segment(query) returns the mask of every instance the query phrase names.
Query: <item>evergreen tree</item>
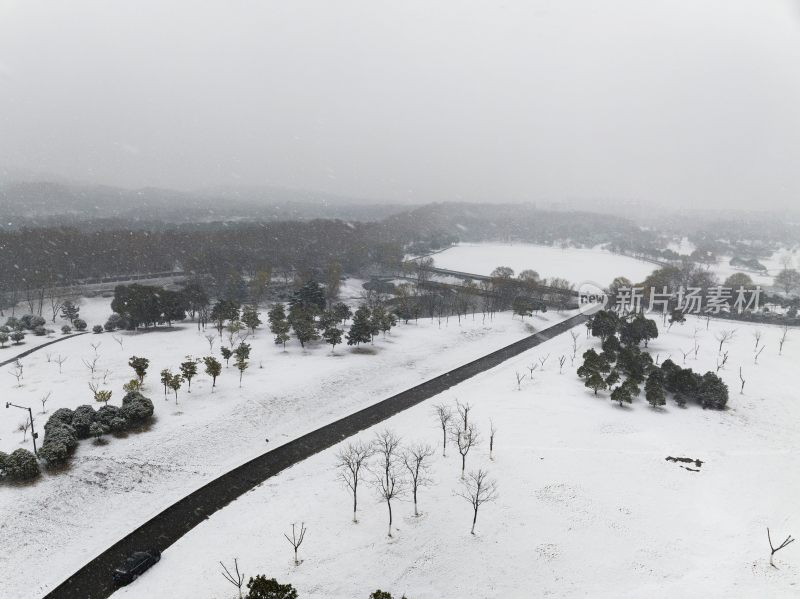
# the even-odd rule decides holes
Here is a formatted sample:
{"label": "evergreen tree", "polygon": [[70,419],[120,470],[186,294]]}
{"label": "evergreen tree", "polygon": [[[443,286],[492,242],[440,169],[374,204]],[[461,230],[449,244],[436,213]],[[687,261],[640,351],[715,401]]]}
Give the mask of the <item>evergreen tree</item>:
{"label": "evergreen tree", "polygon": [[610,336],[615,335],[617,331],[620,322],[619,317],[616,313],[610,310],[602,310],[596,313],[591,321],[590,327],[592,335],[604,340]]}
{"label": "evergreen tree", "polygon": [[61,317],[73,324],[76,318],[78,318],[80,310],[76,304],[70,300],[66,300],[62,305],[61,310]]}
{"label": "evergreen tree", "polygon": [[700,382],[697,396],[700,403],[703,408],[720,409],[725,409],[728,399],[728,386],[715,373],[708,371],[702,378]]}
{"label": "evergreen tree", "polygon": [[342,331],[334,324],[330,324],[327,328],[324,329],[322,336],[325,342],[332,345],[332,354],[334,350],[336,345],[341,343],[343,335]]}
{"label": "evergreen tree", "polygon": [[370,341],[372,337],[372,329],[370,321],[370,310],[365,306],[361,306],[355,312],[352,323],[346,337],[348,345],[358,345],[361,343],[366,343]]}
{"label": "evergreen tree", "polygon": [[313,315],[311,312],[303,308],[300,304],[297,304],[290,309],[289,320],[296,337],[304,348],[306,343],[319,339],[319,335],[316,328]]}
{"label": "evergreen tree", "polygon": [[242,309],[241,320],[251,331],[254,334],[257,327],[263,323],[260,319],[260,314],[255,306],[251,305],[247,305]]}
{"label": "evergreen tree", "polygon": [[172,375],[171,371],[168,369],[163,369],[160,373],[160,380],[164,388],[165,399],[166,397],[168,388]]}
{"label": "evergreen tree", "polygon": [[619,403],[620,407],[625,403],[632,403],[634,397],[640,393],[640,390],[636,382],[631,379],[627,379],[612,391],[610,399]]}
{"label": "evergreen tree", "polygon": [[223,358],[226,362],[226,367],[229,366],[229,361],[233,354],[233,352],[228,348],[224,346],[220,348],[221,354]]}
{"label": "evergreen tree", "polygon": [[324,288],[318,283],[312,280],[307,282],[299,289],[294,292],[289,302],[290,308],[297,306],[301,307],[305,311],[315,315],[325,309],[326,303],[326,297]]}
{"label": "evergreen tree", "polygon": [[173,390],[175,394],[176,404],[178,403],[178,392],[182,385],[183,377],[179,374],[170,375],[170,379],[168,384],[169,388]]}
{"label": "evergreen tree", "polygon": [[210,318],[214,323],[220,335],[222,334],[225,322],[239,319],[239,304],[232,300],[223,299],[217,301],[214,305],[211,311]]}
{"label": "evergreen tree", "polygon": [[196,314],[201,311],[209,305],[209,296],[199,279],[195,279],[187,283],[187,284],[181,292],[184,298],[187,310],[193,320]]}
{"label": "evergreen tree", "polygon": [[370,328],[371,340],[381,332],[384,319],[386,316],[386,309],[380,304],[373,307],[370,317]]}
{"label": "evergreen tree", "polygon": [[128,364],[134,370],[140,384],[143,384],[143,380],[146,375],[146,372],[149,366],[149,359],[133,356],[129,360]]}
{"label": "evergreen tree", "polygon": [[249,359],[250,355],[251,346],[245,342],[239,344],[233,353],[238,361],[240,359],[245,360]]}
{"label": "evergreen tree", "polygon": [[270,330],[275,336],[275,344],[282,344],[285,350],[285,344],[290,338],[289,334],[290,330],[290,326],[286,316],[283,304],[279,303],[273,305],[268,314],[268,318],[270,325]]}
{"label": "evergreen tree", "polygon": [[208,376],[212,377],[212,394],[216,384],[216,379],[221,373],[222,367],[220,362],[213,357],[210,356],[203,359],[205,366],[205,371]]}
{"label": "evergreen tree", "polygon": [[351,318],[353,314],[350,308],[345,304],[340,302],[333,305],[332,311],[335,316],[337,320],[344,324],[347,319]]}
{"label": "evergreen tree", "polygon": [[240,389],[242,380],[243,372],[248,368],[249,364],[246,359],[243,355],[237,354],[235,362],[235,367],[239,370],[240,376],[239,383],[240,381]]}
{"label": "evergreen tree", "polygon": [[655,408],[663,406],[666,404],[663,383],[663,371],[654,368],[649,374],[645,384],[645,398],[650,405]]}
{"label": "evergreen tree", "polygon": [[187,360],[180,364],[180,370],[183,378],[187,381],[188,385],[188,392],[191,393],[191,381],[193,377],[197,374],[197,360],[194,359],[187,356]]}

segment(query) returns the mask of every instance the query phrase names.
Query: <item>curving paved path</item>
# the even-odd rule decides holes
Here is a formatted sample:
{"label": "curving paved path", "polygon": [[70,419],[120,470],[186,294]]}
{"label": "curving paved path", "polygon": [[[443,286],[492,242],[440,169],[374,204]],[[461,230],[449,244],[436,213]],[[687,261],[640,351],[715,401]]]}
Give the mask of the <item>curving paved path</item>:
{"label": "curving paved path", "polygon": [[0,367],[12,363],[16,360],[29,355],[43,348],[74,337],[87,334],[89,331],[84,331],[60,337],[56,339],[29,349],[22,352],[9,359],[0,362]]}
{"label": "curving paved path", "polygon": [[96,557],[48,594],[44,599],[105,599],[115,591],[111,583],[111,572],[132,552],[144,549],[157,549],[163,551],[204,520],[262,482],[289,467],[365,429],[377,424],[478,374],[486,371],[586,321],[589,315],[579,314],[546,329],[329,424],[265,453],[222,475],[167,508]]}

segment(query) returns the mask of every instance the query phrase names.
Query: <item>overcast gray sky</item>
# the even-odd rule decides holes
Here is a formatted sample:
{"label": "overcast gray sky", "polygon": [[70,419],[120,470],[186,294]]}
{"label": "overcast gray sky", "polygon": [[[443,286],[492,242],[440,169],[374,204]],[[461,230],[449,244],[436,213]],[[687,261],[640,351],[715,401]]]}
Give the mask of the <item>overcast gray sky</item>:
{"label": "overcast gray sky", "polygon": [[0,167],[25,169],[129,187],[156,186],[190,189],[220,185],[272,185],[415,202],[464,199],[500,201],[618,198],[656,203],[782,207],[796,204],[800,194],[800,10],[793,0],[393,0],[168,1],[0,0]]}

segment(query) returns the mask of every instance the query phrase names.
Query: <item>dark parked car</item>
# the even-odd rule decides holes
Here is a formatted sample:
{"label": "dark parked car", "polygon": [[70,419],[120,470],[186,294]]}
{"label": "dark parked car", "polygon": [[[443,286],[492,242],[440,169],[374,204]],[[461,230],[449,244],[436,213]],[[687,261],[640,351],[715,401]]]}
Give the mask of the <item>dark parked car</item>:
{"label": "dark parked car", "polygon": [[152,566],[160,560],[161,555],[159,551],[155,550],[145,551],[136,552],[126,559],[123,565],[114,570],[113,575],[114,582],[119,586],[123,586],[130,583]]}

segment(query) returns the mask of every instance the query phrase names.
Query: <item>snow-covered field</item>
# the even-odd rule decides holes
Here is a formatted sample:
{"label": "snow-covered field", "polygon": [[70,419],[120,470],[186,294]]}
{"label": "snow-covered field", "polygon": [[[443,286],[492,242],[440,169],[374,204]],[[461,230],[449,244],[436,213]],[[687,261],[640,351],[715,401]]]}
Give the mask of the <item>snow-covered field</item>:
{"label": "snow-covered field", "polygon": [[[565,597],[650,598],[699,597],[779,598],[800,596],[800,545],[792,545],[776,555],[777,570],[768,565],[767,525],[777,538],[798,532],[797,498],[800,494],[800,409],[792,370],[800,359],[800,331],[792,331],[781,357],[777,350],[778,329],[761,326],[766,349],[754,365],[754,326],[736,323],[736,337],[726,348],[731,357],[721,375],[731,388],[729,411],[705,411],[694,404],[681,410],[669,398],[667,408],[654,411],[640,398],[624,409],[584,388],[568,361],[563,375],[558,372],[557,357],[571,354],[571,336],[563,335],[407,411],[360,436],[367,441],[387,426],[409,441],[441,442],[432,406],[438,402],[470,402],[474,407],[471,417],[480,426],[485,442],[468,455],[468,469],[487,468],[499,487],[499,499],[480,508],[476,536],[470,536],[471,507],[453,492],[459,487],[459,457],[450,447],[447,458],[435,457],[432,474],[435,485],[420,492],[421,517],[415,518],[409,501],[395,504],[396,531],[392,540],[386,537],[386,507],[365,484],[360,495],[360,524],[351,523],[351,496],[336,479],[334,448],[285,471],[210,518],[166,551],[160,563],[139,580],[114,595],[122,599],[165,597],[220,599],[236,597],[236,591],[220,576],[219,559],[230,565],[236,556],[247,577],[259,573],[295,584],[302,599],[365,599],[376,587],[416,599]],[[690,357],[685,365],[702,372],[716,367],[718,331],[732,324],[691,319],[650,343],[652,354],[682,362],[681,351],[693,347],[695,333],[700,347],[696,361]],[[283,534],[302,521],[308,528],[297,568]],[[517,389],[515,373],[549,353],[545,368]],[[704,462],[697,473],[665,460],[667,456],[696,458]],[[486,438],[491,417],[498,429],[494,461],[489,460]],[[579,352],[597,344],[580,329]],[[744,395],[739,395],[739,365],[747,382]]]}
{"label": "snow-covered field", "polygon": [[624,276],[633,281],[641,281],[655,269],[657,265],[625,256],[618,255],[598,248],[594,249],[563,248],[530,244],[481,243],[477,244],[463,243],[433,255],[435,267],[486,275],[499,266],[507,266],[513,269],[516,274],[525,269],[534,269],[543,278],[562,277],[577,285],[586,282],[591,282],[605,288],[615,277]]}
{"label": "snow-covered field", "polygon": [[[122,347],[108,333],[71,338],[23,358],[24,378],[22,387],[16,387],[16,380],[4,372],[0,380],[0,398],[33,408],[38,432],[43,436],[40,397],[51,391],[46,407],[48,414],[60,408],[94,403],[88,385],[90,374],[83,362],[96,355],[91,343],[98,343],[98,378],[110,370],[105,387],[113,390],[112,405],[120,405],[123,384],[134,376],[127,362],[133,354],[151,359],[144,393],[155,402],[155,420],[149,430],[122,438],[108,437],[108,444],[100,446],[82,440],[68,471],[45,474],[31,486],[0,485],[0,597],[22,599],[39,597],[139,524],[205,482],[264,451],[529,334],[531,319],[522,322],[504,313],[483,324],[480,314],[458,322],[452,317],[447,324],[425,320],[396,327],[389,335],[357,350],[340,345],[331,356],[330,347],[317,343],[303,351],[294,339],[284,353],[264,327],[248,342],[252,344],[251,360],[240,390],[235,368],[225,368],[212,395],[210,379],[202,373],[193,380],[191,395],[183,384],[177,405],[173,396],[164,397],[158,374],[165,367],[175,371],[185,356],[209,356],[209,344],[193,322],[139,333],[118,333]],[[32,446],[16,428],[26,415],[21,409],[0,409],[0,451]],[[103,323],[110,312],[109,299],[84,300],[80,314],[90,325]],[[537,330],[568,316],[550,312],[533,320]],[[67,356],[61,374],[55,361],[47,362],[47,354]],[[347,284],[343,292],[348,298],[357,295],[357,288]],[[220,339],[215,339],[213,352],[219,357]]]}

